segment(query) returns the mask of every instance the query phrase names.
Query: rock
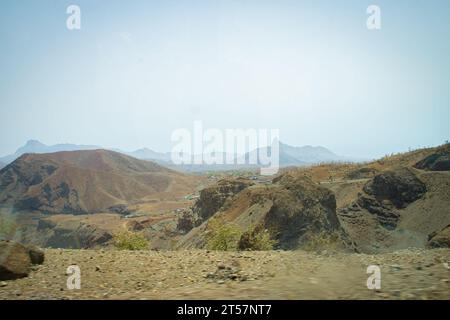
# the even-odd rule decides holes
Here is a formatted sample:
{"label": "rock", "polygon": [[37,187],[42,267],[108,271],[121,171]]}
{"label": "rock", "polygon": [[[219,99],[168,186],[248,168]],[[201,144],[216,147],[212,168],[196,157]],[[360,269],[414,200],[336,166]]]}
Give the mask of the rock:
{"label": "rock", "polygon": [[449,225],[439,231],[435,232],[434,232],[428,236],[428,241],[427,246],[431,248],[440,248],[444,247],[449,248],[450,246],[450,225]]}
{"label": "rock", "polygon": [[87,224],[81,221],[68,221],[63,224],[58,225],[49,231],[47,238],[44,244],[46,247],[57,248],[69,248],[82,249],[105,245],[109,241],[113,238],[113,237],[110,231],[104,230]]}
{"label": "rock", "polygon": [[215,213],[225,204],[226,200],[250,186],[254,184],[249,180],[239,178],[237,179],[225,179],[221,180],[215,185],[204,189],[200,192],[200,196],[194,208],[194,212],[198,211],[198,216],[204,220],[208,219],[210,217]]}
{"label": "rock", "polygon": [[179,217],[177,223],[177,230],[182,232],[185,233],[200,225],[202,220],[198,218],[191,209],[184,209]]}
{"label": "rock", "polygon": [[137,220],[132,220],[128,221],[127,226],[129,230],[134,231],[141,231],[146,229],[150,227],[155,222],[151,220],[153,219],[147,218],[149,219]]}
{"label": "rock", "polygon": [[262,199],[257,197],[257,201],[269,201],[268,210],[263,217],[263,230],[268,230],[272,238],[278,242],[278,246],[282,249],[295,249],[303,246],[309,242],[311,238],[319,234],[327,234],[338,233],[342,231],[339,221],[336,214],[336,201],[333,192],[315,183],[310,179],[301,175],[294,173],[286,173],[273,180],[274,186],[273,190]]}
{"label": "rock", "polygon": [[244,274],[241,269],[238,261],[234,260],[228,263],[219,263],[215,272],[206,274],[204,277],[208,279],[214,279],[220,281],[232,280],[233,281],[244,281],[247,279],[247,275]]}
{"label": "rock", "polygon": [[345,179],[348,180],[365,179],[374,177],[378,172],[376,169],[367,167],[361,167],[363,168],[356,169],[347,173],[345,176]]}
{"label": "rock", "polygon": [[405,167],[401,167],[393,170],[383,172],[377,175],[363,186],[363,192],[358,194],[357,200],[350,204],[347,208],[343,208],[339,213],[343,215],[349,217],[355,216],[360,210],[366,210],[371,214],[375,215],[380,225],[388,230],[392,230],[396,229],[398,221],[400,217],[398,210],[403,209],[413,202],[422,197],[427,191],[424,183],[418,179],[411,169]]}
{"label": "rock", "polygon": [[241,178],[236,179],[225,179],[219,180],[216,184],[201,190],[199,198],[191,209],[185,210],[184,209],[178,221],[177,227],[178,231],[187,232],[198,226],[213,215],[223,207],[226,207],[227,200],[248,187],[254,184],[252,181]]}
{"label": "rock", "polygon": [[37,264],[41,264],[44,262],[45,258],[44,251],[36,247],[37,246],[28,245],[27,248],[30,258],[32,264],[36,265]]}
{"label": "rock", "polygon": [[5,241],[0,241],[0,280],[8,280],[20,278],[28,276],[32,264],[32,260],[30,256],[30,252],[34,250],[27,247],[21,244],[15,242]]}
{"label": "rock", "polygon": [[131,213],[128,209],[128,206],[125,204],[116,204],[118,205],[114,205],[108,208],[107,210],[111,212],[116,213],[123,215],[127,215]]}
{"label": "rock", "polygon": [[413,166],[418,169],[434,171],[450,171],[450,143],[436,150],[438,151],[426,157],[417,163]]}
{"label": "rock", "polygon": [[369,195],[375,197],[378,202],[386,200],[394,204],[396,208],[403,208],[410,203],[422,197],[427,190],[425,184],[417,178],[415,174],[410,169],[403,167],[397,169],[384,172],[376,176],[364,186],[363,190]]}

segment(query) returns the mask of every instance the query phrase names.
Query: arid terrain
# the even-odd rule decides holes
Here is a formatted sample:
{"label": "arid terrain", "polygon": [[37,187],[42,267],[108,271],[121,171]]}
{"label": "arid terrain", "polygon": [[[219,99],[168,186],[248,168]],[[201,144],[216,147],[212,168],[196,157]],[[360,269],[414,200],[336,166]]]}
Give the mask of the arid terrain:
{"label": "arid terrain", "polygon": [[[159,252],[155,251],[73,250],[50,249],[45,251],[46,259],[43,265],[36,267],[27,278],[10,281],[0,282],[0,299],[449,299],[450,285],[450,249],[425,250],[421,249],[402,250],[392,253],[375,255],[357,254],[331,254],[325,252],[318,254],[301,251],[233,252],[225,252],[201,250]],[[68,277],[65,270],[72,264],[79,265],[81,273],[81,290],[68,290],[66,284]],[[369,276],[366,272],[369,265],[378,265],[381,270],[381,290],[368,290],[366,283]]]}
{"label": "arid terrain", "polygon": [[[195,175],[173,171],[151,162],[136,159],[109,151],[96,150],[42,155],[24,155],[0,171],[0,193],[2,197],[2,230],[4,239],[44,247],[45,262],[32,264],[34,248],[3,249],[0,274],[8,278],[0,282],[0,299],[446,299],[450,299],[450,179],[449,162],[450,144],[391,156],[369,163],[334,163],[311,166],[283,168],[276,177],[262,177],[251,171],[214,172]],[[68,290],[66,269],[73,264],[81,268],[81,289]],[[381,289],[367,288],[367,267],[378,266],[381,272]],[[127,231],[138,245],[131,250],[118,246],[117,234]],[[23,267],[26,263],[26,268],[15,274],[11,266]],[[0,242],[1,248],[8,248],[10,242]],[[14,250],[18,251],[18,258],[14,258]]]}

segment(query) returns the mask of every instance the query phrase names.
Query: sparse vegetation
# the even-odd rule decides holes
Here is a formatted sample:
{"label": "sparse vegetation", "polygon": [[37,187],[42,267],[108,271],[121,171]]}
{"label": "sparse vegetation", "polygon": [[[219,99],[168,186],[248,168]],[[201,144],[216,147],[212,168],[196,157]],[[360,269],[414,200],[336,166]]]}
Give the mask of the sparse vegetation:
{"label": "sparse vegetation", "polygon": [[278,243],[276,240],[271,239],[270,233],[265,229],[258,228],[254,230],[249,230],[243,233],[239,241],[238,245],[238,249],[243,250],[265,251],[269,250],[273,250],[274,246]]}
{"label": "sparse vegetation", "polygon": [[212,250],[225,251],[239,250],[260,251],[272,250],[277,243],[278,242],[272,239],[267,229],[259,228],[250,229],[244,232],[236,225],[232,223],[227,223],[217,218],[212,218],[209,223],[208,226],[210,230],[207,236],[207,248]]}
{"label": "sparse vegetation", "polygon": [[141,233],[132,232],[128,230],[123,231],[119,232],[114,235],[114,244],[117,249],[122,250],[145,250],[149,249],[150,244],[148,240],[144,237],[145,236]]}
{"label": "sparse vegetation", "polygon": [[207,237],[207,248],[213,250],[225,251],[236,250],[237,248],[239,239],[241,238],[242,232],[236,225],[229,223],[225,223],[219,219],[211,219],[208,225],[210,231]]}
{"label": "sparse vegetation", "polygon": [[302,247],[303,250],[310,251],[330,250],[333,251],[337,250],[341,245],[340,237],[337,231],[331,233],[324,231],[320,232],[309,235],[307,240]]}

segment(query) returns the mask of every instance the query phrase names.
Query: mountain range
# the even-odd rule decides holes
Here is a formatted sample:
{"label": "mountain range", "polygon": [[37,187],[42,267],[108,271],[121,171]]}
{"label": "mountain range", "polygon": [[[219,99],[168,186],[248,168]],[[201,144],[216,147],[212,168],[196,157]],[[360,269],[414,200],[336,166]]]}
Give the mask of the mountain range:
{"label": "mountain range", "polygon": [[[361,160],[337,155],[325,147],[319,146],[305,146],[297,147],[280,143],[280,167],[316,164],[326,162],[353,162]],[[171,161],[171,152],[162,153],[146,148],[139,149],[131,152],[128,152],[118,149],[113,148],[109,150],[124,154],[137,159],[153,161],[170,168],[177,169],[184,171],[226,170],[238,168],[247,168],[257,166],[255,165],[235,165],[231,164],[215,165],[207,165],[203,164],[199,165],[191,164],[176,165]],[[47,145],[36,140],[29,140],[25,145],[17,149],[15,153],[0,158],[0,168],[10,163],[24,154],[31,153],[35,153],[39,154],[46,153],[52,153],[64,151],[75,151],[105,149],[100,146],[92,145],[63,144]],[[246,159],[260,152],[268,152],[267,148],[253,150],[245,155]],[[225,158],[225,153],[222,154]]]}

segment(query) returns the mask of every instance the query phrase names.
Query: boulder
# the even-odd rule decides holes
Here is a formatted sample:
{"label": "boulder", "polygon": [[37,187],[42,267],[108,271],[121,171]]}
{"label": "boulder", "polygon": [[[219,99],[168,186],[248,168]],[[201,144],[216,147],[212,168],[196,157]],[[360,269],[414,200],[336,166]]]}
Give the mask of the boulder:
{"label": "boulder", "polygon": [[32,245],[27,245],[26,247],[32,264],[41,264],[44,262],[45,258],[45,256],[44,251],[37,247]]}
{"label": "boulder", "polygon": [[44,254],[42,250],[32,246],[26,246],[19,243],[8,241],[0,241],[0,280],[10,280],[28,276],[32,264],[41,264],[44,260]]}

